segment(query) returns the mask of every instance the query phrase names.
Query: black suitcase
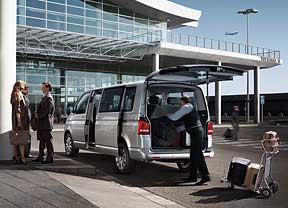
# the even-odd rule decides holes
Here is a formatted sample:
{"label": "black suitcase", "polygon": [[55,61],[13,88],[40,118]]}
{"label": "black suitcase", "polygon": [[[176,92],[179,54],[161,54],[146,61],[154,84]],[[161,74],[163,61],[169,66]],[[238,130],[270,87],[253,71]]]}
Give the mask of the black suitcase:
{"label": "black suitcase", "polygon": [[233,135],[233,130],[230,128],[229,128],[225,131],[224,136],[224,138],[227,139],[232,139]]}
{"label": "black suitcase", "polygon": [[231,162],[230,165],[227,178],[229,183],[240,186],[244,184],[245,176],[246,176],[246,172],[248,167],[251,162],[250,160],[243,158],[238,157],[234,157]]}

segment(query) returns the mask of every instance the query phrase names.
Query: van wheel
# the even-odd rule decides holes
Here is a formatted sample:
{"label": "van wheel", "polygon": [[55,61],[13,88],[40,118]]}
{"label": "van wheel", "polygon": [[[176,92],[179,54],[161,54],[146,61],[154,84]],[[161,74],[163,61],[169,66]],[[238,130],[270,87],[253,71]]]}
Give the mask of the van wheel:
{"label": "van wheel", "polygon": [[177,162],[177,165],[180,172],[188,172],[190,168],[190,161],[188,160],[185,160]]}
{"label": "van wheel", "polygon": [[76,156],[79,152],[79,148],[75,148],[72,137],[70,133],[66,134],[64,142],[65,148],[65,155],[69,157]]}
{"label": "van wheel", "polygon": [[123,174],[127,174],[131,172],[134,167],[134,162],[130,157],[130,155],[128,149],[126,145],[122,143],[119,143],[118,152],[118,156],[115,157],[115,165],[117,173]]}

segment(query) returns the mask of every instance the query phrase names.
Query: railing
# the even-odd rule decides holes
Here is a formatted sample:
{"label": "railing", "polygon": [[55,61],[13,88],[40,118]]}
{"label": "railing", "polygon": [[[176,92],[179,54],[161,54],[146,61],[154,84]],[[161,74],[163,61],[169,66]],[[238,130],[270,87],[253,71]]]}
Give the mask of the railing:
{"label": "railing", "polygon": [[244,44],[235,43],[227,41],[217,40],[204,37],[195,36],[177,33],[171,32],[156,31],[154,32],[149,34],[149,40],[160,41],[183,45],[210,49],[226,51],[244,54],[254,55],[271,59],[280,59],[280,51],[271,49],[264,48],[262,47],[248,46]]}
{"label": "railing", "polygon": [[280,51],[276,50],[259,47],[252,46],[248,46],[244,44],[235,43],[226,41],[211,39],[210,38],[194,36],[182,34],[177,33],[167,32],[167,42],[184,45],[210,49],[227,51],[245,54],[254,55],[262,57],[278,59],[280,59]]}

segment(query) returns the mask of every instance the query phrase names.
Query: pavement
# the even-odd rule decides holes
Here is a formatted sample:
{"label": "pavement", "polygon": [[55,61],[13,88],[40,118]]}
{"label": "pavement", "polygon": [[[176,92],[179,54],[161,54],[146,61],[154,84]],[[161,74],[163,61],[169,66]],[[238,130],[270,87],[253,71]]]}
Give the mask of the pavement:
{"label": "pavement", "polygon": [[[150,208],[181,208],[183,206],[165,198],[159,196],[143,189],[120,182],[114,177],[106,174],[102,172],[95,167],[66,157],[62,154],[57,153],[53,164],[44,164],[32,162],[29,158],[26,165],[19,165],[12,161],[0,161],[0,207],[7,208],[13,207],[30,208],[49,207],[69,208],[78,207],[87,208],[91,207],[108,208],[114,207],[122,208]],[[60,133],[63,129],[64,125],[56,125],[54,131]],[[243,133],[246,127],[258,127],[253,124],[249,125],[241,125]],[[215,128],[225,128],[230,125],[216,125]],[[32,152],[35,157],[38,152]]]}

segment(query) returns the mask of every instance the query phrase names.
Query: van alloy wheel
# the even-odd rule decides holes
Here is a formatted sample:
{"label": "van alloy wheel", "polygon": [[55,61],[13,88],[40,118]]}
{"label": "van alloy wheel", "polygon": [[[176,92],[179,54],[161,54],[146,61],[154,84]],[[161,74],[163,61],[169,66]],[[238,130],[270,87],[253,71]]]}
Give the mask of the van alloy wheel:
{"label": "van alloy wheel", "polygon": [[185,160],[177,162],[177,165],[180,172],[188,172],[190,168],[190,160]]}
{"label": "van alloy wheel", "polygon": [[131,172],[132,169],[134,165],[133,160],[131,160],[129,153],[129,151],[126,145],[122,143],[119,144],[118,156],[115,157],[115,166],[118,173],[126,174]]}
{"label": "van alloy wheel", "polygon": [[73,140],[71,134],[67,134],[65,137],[65,152],[66,156],[75,156],[79,151],[79,149],[77,149],[74,147]]}

